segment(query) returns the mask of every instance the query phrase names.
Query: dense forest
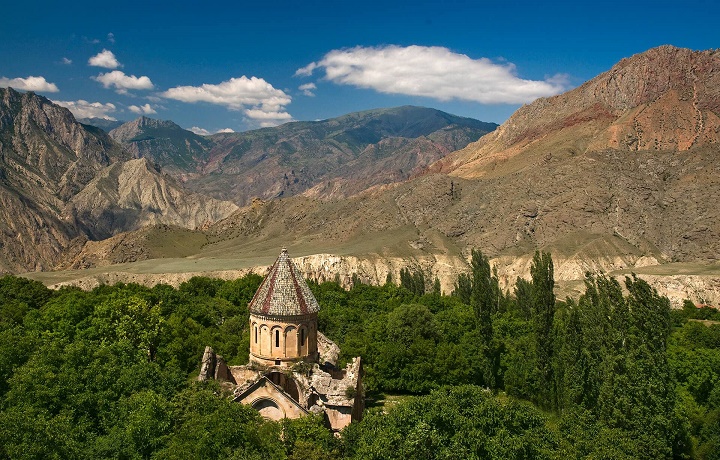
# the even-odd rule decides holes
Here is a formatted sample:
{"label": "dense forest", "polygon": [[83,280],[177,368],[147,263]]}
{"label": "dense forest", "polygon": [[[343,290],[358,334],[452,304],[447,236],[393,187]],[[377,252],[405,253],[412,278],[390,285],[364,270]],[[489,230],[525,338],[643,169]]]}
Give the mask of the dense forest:
{"label": "dense forest", "polygon": [[9,459],[186,458],[211,459],[309,458],[392,459],[679,458],[720,459],[720,315],[712,308],[697,308],[688,301],[682,310],[671,310],[668,301],[635,276],[625,278],[624,286],[604,274],[587,275],[585,293],[578,299],[556,300],[551,255],[536,253],[529,280],[519,279],[510,293],[502,291],[485,255],[473,251],[471,273],[459,277],[452,295],[440,293],[439,283],[426,282],[424,275],[403,270],[396,285],[391,278],[382,287],[356,284],[347,291],[334,282],[309,283],[320,304],[320,329],[340,346],[343,360],[362,355],[366,369],[365,388],[368,405],[363,421],[348,426],[339,438],[332,435],[319,417],[273,422],[262,419],[253,409],[230,401],[215,382],[196,383],[202,351],[209,344],[232,364],[246,363],[249,349],[247,304],[262,280],[256,274],[232,281],[195,277],[177,289],[163,284],[150,288],[132,284],[102,286],[88,292],[69,287],[53,291],[34,281],[12,276],[0,277],[0,457]]}

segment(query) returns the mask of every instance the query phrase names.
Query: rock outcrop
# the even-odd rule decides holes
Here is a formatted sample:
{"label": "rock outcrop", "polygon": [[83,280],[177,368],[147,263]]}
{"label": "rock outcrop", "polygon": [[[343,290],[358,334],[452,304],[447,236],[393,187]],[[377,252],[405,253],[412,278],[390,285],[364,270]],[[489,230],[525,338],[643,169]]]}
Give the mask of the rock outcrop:
{"label": "rock outcrop", "polygon": [[21,93],[9,88],[0,90],[0,272],[50,269],[60,260],[64,249],[73,245],[74,240],[83,238],[83,233],[72,220],[66,220],[60,213],[66,202],[86,186],[100,170],[114,162],[125,160],[129,156],[102,131],[96,128],[88,129],[76,122],[69,111],[34,93]]}
{"label": "rock outcrop", "polygon": [[539,99],[519,109],[493,133],[440,161],[434,168],[464,178],[486,177],[513,166],[512,157],[567,150],[577,154],[613,149],[625,152],[636,151],[686,151],[696,147],[717,146],[720,139],[720,50],[697,51],[669,46],[662,46],[622,60],[608,71],[596,77],[577,88],[557,96]]}
{"label": "rock outcrop", "polygon": [[155,170],[146,158],[142,158],[115,164],[97,173],[94,179],[81,191],[71,199],[66,211],[87,233],[92,240],[101,240],[122,232],[126,232],[150,225],[162,224],[179,226],[191,229],[201,228],[229,216],[238,209],[232,202],[218,200],[203,195],[186,192],[174,179]]}
{"label": "rock outcrop", "polygon": [[164,171],[178,178],[182,178],[187,174],[196,172],[207,159],[208,153],[213,145],[212,141],[182,128],[173,122],[153,119],[144,116],[123,124],[110,131],[110,136],[119,143],[136,158],[146,158],[154,164],[160,165]]}
{"label": "rock outcrop", "polygon": [[249,205],[255,198],[270,199],[306,193],[322,199],[346,197],[378,185],[404,181],[433,162],[479,138],[494,129],[498,125],[451,115],[434,109],[406,106],[353,113],[333,119],[310,122],[294,122],[275,127],[240,133],[216,134],[208,137],[214,144],[200,174],[187,176],[187,186],[193,190],[242,205]]}
{"label": "rock outcrop", "polygon": [[79,254],[87,240],[99,239],[150,224],[171,224],[191,228],[201,227],[228,216],[238,208],[233,204],[186,192],[173,179],[158,172],[144,159],[135,160],[101,129],[77,123],[69,111],[32,92],[22,93],[8,88],[0,91],[0,273],[51,269]]}

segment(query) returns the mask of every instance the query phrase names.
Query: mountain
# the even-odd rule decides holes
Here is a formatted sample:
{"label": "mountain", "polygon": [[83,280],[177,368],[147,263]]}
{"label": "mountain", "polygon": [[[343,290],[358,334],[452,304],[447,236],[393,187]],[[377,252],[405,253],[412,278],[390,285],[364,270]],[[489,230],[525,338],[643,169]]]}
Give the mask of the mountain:
{"label": "mountain", "polygon": [[99,128],[78,123],[69,111],[32,92],[21,93],[9,88],[0,90],[0,213],[0,272],[10,272],[51,269],[72,253],[79,250],[87,239],[104,238],[119,232],[133,230],[149,223],[175,224],[193,228],[230,215],[237,207],[232,204],[185,192],[174,180],[151,167],[146,160],[131,160],[131,155]]}
{"label": "mountain", "polygon": [[193,172],[204,162],[213,143],[209,140],[184,129],[171,121],[164,121],[143,117],[123,124],[110,131],[110,136],[122,145],[137,158],[147,158],[152,162],[161,166],[165,172],[178,176]]}
{"label": "mountain", "polygon": [[595,259],[625,252],[662,261],[714,261],[720,254],[720,210],[713,204],[720,191],[717,161],[720,142],[720,51],[698,51],[664,46],[622,60],[607,72],[562,95],[536,101],[518,110],[498,130],[437,162],[430,170],[449,174],[453,179],[467,179],[472,194],[493,198],[481,205],[483,226],[457,225],[462,244],[490,248],[498,254],[520,247],[548,247],[576,258]]}
{"label": "mountain", "polygon": [[670,46],[662,46],[622,60],[608,71],[569,92],[549,98],[541,98],[515,112],[498,130],[438,163],[435,169],[465,178],[481,177],[494,174],[492,170],[506,171],[522,168],[528,157],[542,155],[549,151],[566,151],[580,154],[611,149],[625,152],[646,151],[686,151],[696,147],[717,145],[720,135],[720,63],[716,49],[698,52]]}
{"label": "mountain", "polygon": [[269,199],[306,193],[323,198],[349,196],[374,186],[406,180],[437,160],[492,131],[497,125],[452,115],[434,109],[406,106],[354,113],[333,119],[315,122],[297,122],[241,133],[222,133],[209,136],[199,136],[171,122],[142,117],[113,129],[110,136],[136,157],[146,157],[193,191],[240,204],[249,204],[254,198]]}
{"label": "mountain", "polygon": [[73,221],[66,221],[61,215],[66,202],[92,180],[96,173],[113,162],[128,158],[127,154],[100,129],[79,125],[67,109],[57,106],[45,98],[30,92],[24,94],[9,88],[0,90],[0,204],[0,272],[28,269],[48,269],[59,260],[63,249],[69,246],[72,240],[83,234]]}
{"label": "mountain", "polygon": [[228,216],[239,208],[230,202],[217,200],[203,195],[188,192],[169,177],[154,169],[147,159],[142,158],[113,164],[99,172],[87,186],[70,200],[67,208],[77,223],[85,229],[90,239],[101,240],[117,234],[149,225],[159,224],[174,225],[190,229],[194,229],[206,226]]}
{"label": "mountain", "polygon": [[[212,177],[233,196],[245,197],[249,204],[216,223],[193,230],[169,225],[155,225],[87,244],[65,257],[76,268],[136,261],[143,262],[91,271],[96,276],[104,270],[116,273],[105,280],[180,279],[189,274],[209,273],[226,275],[272,262],[278,248],[287,245],[293,254],[306,257],[307,276],[320,280],[338,275],[348,284],[353,272],[370,282],[382,282],[388,273],[396,277],[403,263],[439,279],[447,292],[474,247],[491,257],[505,286],[511,287],[517,276],[526,276],[536,248],[553,253],[556,278],[564,289],[581,288],[585,271],[603,270],[619,277],[631,271],[652,274],[654,285],[680,302],[685,296],[701,302],[718,298],[720,279],[720,211],[715,202],[720,193],[719,95],[720,51],[693,51],[665,46],[622,60],[607,72],[562,95],[538,100],[521,108],[495,131],[405,177],[407,165],[376,166],[389,159],[402,158],[401,149],[454,131],[441,129],[419,138],[403,137],[418,134],[395,118],[369,124],[383,127],[375,138],[364,128],[379,112],[361,113],[322,122],[304,123],[236,135],[211,135],[214,145],[198,174],[186,176],[197,185]],[[380,172],[403,168],[403,173],[373,187],[364,176],[374,167]],[[282,199],[250,199],[255,194],[234,190],[230,178],[247,181],[237,187],[271,191]],[[290,166],[296,175],[288,174],[281,187],[273,189],[278,172]],[[429,147],[409,148],[410,155],[424,154]],[[355,162],[362,164],[356,169],[340,169]],[[69,273],[52,279],[69,279],[76,275]]]}
{"label": "mountain", "polygon": [[421,176],[404,183],[371,190],[356,198],[327,204],[303,201],[271,205],[277,209],[268,214],[246,214],[233,231],[251,227],[259,239],[271,237],[271,229],[289,220],[293,223],[284,229],[302,240],[315,239],[344,247],[360,240],[373,251],[401,252],[417,240],[392,241],[387,235],[412,226],[414,238],[432,241],[439,234],[444,244],[464,252],[478,247],[492,256],[509,260],[543,247],[560,258],[573,261],[567,268],[567,276],[582,277],[585,268],[602,267],[607,270],[642,264],[676,261],[712,261],[720,257],[720,212],[715,197],[720,196],[720,167],[717,160],[720,148],[720,51],[698,51],[662,46],[624,60],[584,85],[555,97],[538,100],[521,108],[496,130],[430,166]]}
{"label": "mountain", "polygon": [[338,118],[313,122],[297,122],[241,133],[228,133],[216,134],[208,137],[214,144],[198,173],[186,175],[186,185],[194,191],[248,205],[254,198],[268,199],[291,196],[307,192],[321,198],[349,196],[373,186],[405,180],[435,161],[477,139],[496,128],[495,124],[454,116],[434,109],[406,106],[389,109],[381,109],[349,114]]}
{"label": "mountain", "polygon": [[[555,273],[558,280],[582,280],[585,270],[639,270],[646,266],[671,263],[708,264],[720,259],[720,209],[715,205],[720,192],[718,117],[720,113],[720,51],[693,51],[665,46],[625,59],[607,72],[562,95],[538,100],[521,108],[494,132],[433,164],[410,180],[374,187],[345,198],[315,196],[310,188],[302,195],[279,200],[257,200],[204,231],[193,253],[197,257],[225,259],[265,256],[285,244],[297,255],[323,253],[372,259],[378,267],[395,257],[415,261],[430,274],[442,276],[445,290],[451,277],[442,274],[468,255],[471,248],[479,248],[493,258],[505,283],[513,283],[516,276],[526,274],[534,251],[538,248],[552,252],[556,265]],[[217,172],[231,164],[229,156],[240,162],[253,143],[249,141],[233,153],[216,160]],[[324,137],[306,131],[328,129],[328,121],[302,125],[303,140]],[[325,150],[321,158],[343,158],[342,148]],[[295,158],[275,151],[266,153],[277,163]],[[215,135],[216,142],[235,142],[237,136]],[[270,132],[259,131],[252,134],[264,139]]]}
{"label": "mountain", "polygon": [[126,122],[119,120],[111,120],[103,118],[92,117],[90,118],[82,118],[76,119],[79,123],[96,127],[101,129],[106,132],[108,132],[120,126]]}

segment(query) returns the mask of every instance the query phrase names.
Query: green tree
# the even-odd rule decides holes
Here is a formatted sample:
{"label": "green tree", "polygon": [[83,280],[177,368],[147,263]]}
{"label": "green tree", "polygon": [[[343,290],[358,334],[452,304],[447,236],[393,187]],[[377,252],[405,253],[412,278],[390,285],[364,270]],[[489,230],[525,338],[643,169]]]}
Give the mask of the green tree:
{"label": "green tree", "polygon": [[494,340],[493,323],[493,315],[498,312],[502,294],[500,290],[496,274],[491,270],[488,258],[480,251],[473,250],[471,254],[472,283],[471,296],[471,304],[474,310],[477,322],[477,330],[482,344],[483,354],[485,358],[484,369],[482,374],[483,378],[481,383],[491,388],[496,388],[499,366],[499,354]]}
{"label": "green tree", "polygon": [[556,407],[556,395],[552,364],[553,360],[554,347],[553,324],[556,310],[554,288],[554,272],[552,259],[549,253],[542,253],[536,250],[530,270],[532,281],[533,320],[535,331],[536,365],[539,379],[538,385],[539,393],[536,401],[542,407],[550,409]]}

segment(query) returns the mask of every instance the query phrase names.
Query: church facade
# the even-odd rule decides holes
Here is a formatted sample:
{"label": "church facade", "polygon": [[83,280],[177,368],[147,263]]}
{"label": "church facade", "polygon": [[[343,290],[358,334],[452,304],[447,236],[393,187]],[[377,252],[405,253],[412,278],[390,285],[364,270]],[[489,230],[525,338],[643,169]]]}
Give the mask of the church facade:
{"label": "church facade", "polygon": [[297,267],[284,248],[272,266],[249,304],[250,347],[249,364],[242,366],[227,366],[224,359],[207,346],[203,356],[199,380],[215,379],[232,388],[235,401],[252,406],[265,417],[274,420],[299,417],[312,413],[323,414],[328,426],[336,433],[352,421],[361,419],[364,403],[361,358],[354,358],[343,370],[336,368],[340,348],[317,330],[319,305]]}

